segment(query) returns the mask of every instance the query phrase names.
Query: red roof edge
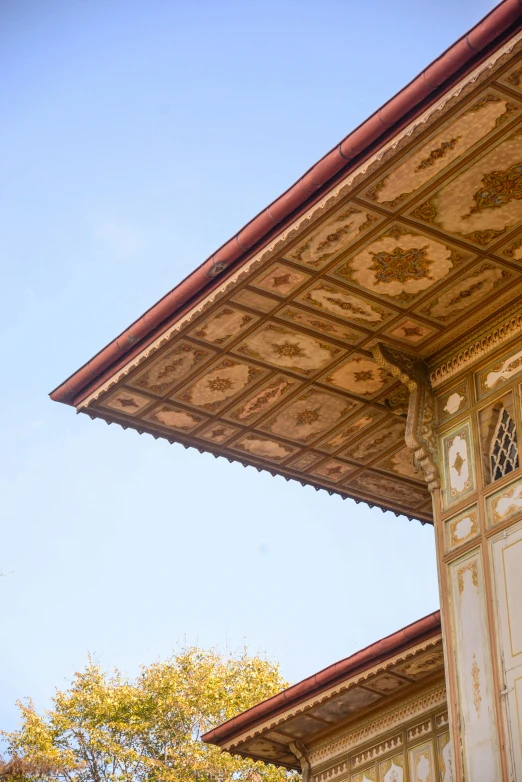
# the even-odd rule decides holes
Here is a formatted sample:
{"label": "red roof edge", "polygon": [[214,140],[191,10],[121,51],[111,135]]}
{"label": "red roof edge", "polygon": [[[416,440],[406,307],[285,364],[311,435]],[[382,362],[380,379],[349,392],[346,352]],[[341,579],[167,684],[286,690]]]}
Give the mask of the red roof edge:
{"label": "red roof edge", "polygon": [[433,636],[441,631],[440,611],[436,611],[396,632],[309,677],[249,709],[206,733],[202,737],[203,742],[221,745],[255,724],[276,716],[281,712],[332,686],[338,682],[384,660],[401,651]]}
{"label": "red roof edge", "polygon": [[96,387],[155,338],[160,327],[175,316],[179,317],[188,306],[196,303],[198,294],[206,293],[225,278],[216,279],[226,269],[229,273],[277,229],[281,231],[285,222],[296,217],[298,211],[318,197],[326,184],[371,153],[372,147],[378,140],[383,143],[388,136],[425,108],[428,99],[435,100],[450,80],[460,78],[489,54],[488,47],[522,18],[522,0],[504,0],[499,5],[427,67],[424,71],[347,136],[340,143],[313,166],[291,187],[254,218],[192,273],[148,310],[137,320],[50,394],[52,400],[74,405],[78,404]]}

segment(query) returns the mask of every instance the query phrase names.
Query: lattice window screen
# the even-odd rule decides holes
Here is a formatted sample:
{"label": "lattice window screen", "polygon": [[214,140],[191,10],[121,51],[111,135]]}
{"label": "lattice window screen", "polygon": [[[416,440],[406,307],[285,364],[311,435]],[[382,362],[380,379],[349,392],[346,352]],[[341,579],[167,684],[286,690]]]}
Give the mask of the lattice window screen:
{"label": "lattice window screen", "polygon": [[519,467],[519,461],[517,444],[516,427],[513,419],[505,408],[501,407],[491,445],[490,452],[491,471],[492,481],[495,481]]}

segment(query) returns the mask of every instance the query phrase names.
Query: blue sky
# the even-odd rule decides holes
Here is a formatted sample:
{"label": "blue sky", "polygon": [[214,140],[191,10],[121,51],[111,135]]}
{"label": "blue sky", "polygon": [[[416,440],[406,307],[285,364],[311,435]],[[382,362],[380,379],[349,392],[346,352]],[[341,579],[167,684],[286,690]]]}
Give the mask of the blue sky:
{"label": "blue sky", "polygon": [[136,672],[139,665],[168,655],[178,641],[235,648],[244,642],[280,662],[285,676],[294,682],[415,620],[439,606],[432,528],[205,455],[80,416],[48,399],[47,393],[163,295],[490,9],[490,0],[369,0],[266,0],[260,1],[174,0],[4,0],[0,5],[0,100],[2,104],[0,218],[2,381],[0,475],[0,569],[9,574],[0,579],[0,729],[17,725],[16,699],[31,695],[39,709],[94,652],[103,665]]}

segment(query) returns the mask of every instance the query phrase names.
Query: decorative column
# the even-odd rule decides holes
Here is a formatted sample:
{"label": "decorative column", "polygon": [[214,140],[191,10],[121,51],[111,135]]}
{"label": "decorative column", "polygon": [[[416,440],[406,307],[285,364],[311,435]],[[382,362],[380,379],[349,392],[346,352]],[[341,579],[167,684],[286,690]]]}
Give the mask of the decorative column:
{"label": "decorative column", "polygon": [[456,780],[470,782],[522,781],[522,479],[516,431],[522,432],[522,348],[520,338],[471,367],[462,361],[462,371],[455,370],[455,360],[449,372],[433,371],[431,383],[425,363],[380,344],[374,350],[374,357],[410,390],[406,435],[406,442],[413,449],[415,461],[422,467],[432,493],[445,654],[450,725],[454,744]]}

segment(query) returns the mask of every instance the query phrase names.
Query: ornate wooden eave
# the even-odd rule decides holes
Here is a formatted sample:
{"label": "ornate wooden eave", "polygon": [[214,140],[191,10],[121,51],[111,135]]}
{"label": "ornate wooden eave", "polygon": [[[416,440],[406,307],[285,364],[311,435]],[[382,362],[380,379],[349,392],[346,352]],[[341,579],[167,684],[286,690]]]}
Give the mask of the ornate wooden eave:
{"label": "ornate wooden eave", "polygon": [[456,362],[472,362],[521,332],[522,194],[522,60],[521,3],[506,0],[376,114],[312,169],[308,174],[103,351],[51,394],[52,399],[74,405],[79,412],[252,466],[424,521],[432,521],[430,490],[439,484],[431,427],[435,416],[431,389],[451,379]]}

